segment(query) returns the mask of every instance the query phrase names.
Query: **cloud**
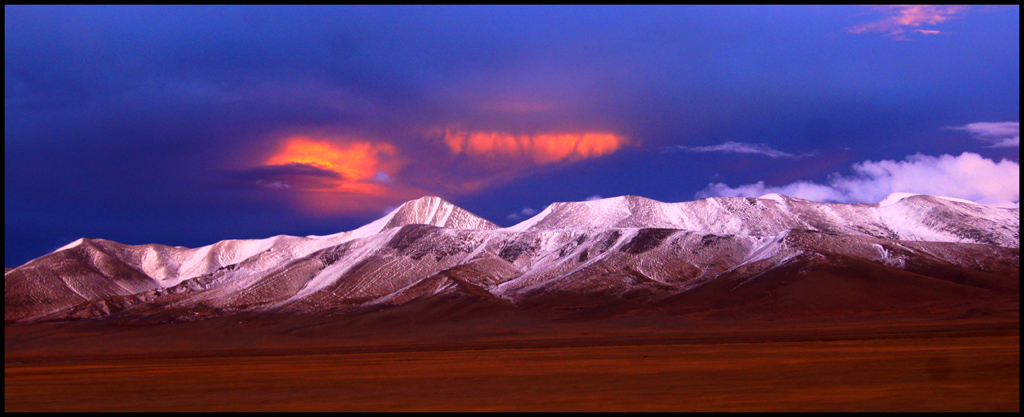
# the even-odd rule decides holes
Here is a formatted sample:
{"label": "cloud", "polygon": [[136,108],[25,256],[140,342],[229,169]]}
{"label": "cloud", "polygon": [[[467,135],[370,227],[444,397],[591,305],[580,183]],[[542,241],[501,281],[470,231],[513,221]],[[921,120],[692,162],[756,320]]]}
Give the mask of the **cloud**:
{"label": "cloud", "polygon": [[278,189],[287,189],[291,188],[289,184],[279,181],[266,181],[261,179],[256,181],[256,184],[267,188]]}
{"label": "cloud", "polygon": [[671,151],[680,150],[690,152],[722,152],[731,153],[754,154],[766,156],[772,158],[798,158],[810,155],[797,155],[773,149],[764,144],[751,144],[729,141],[719,145],[695,147],[677,146],[666,148],[667,151]]}
{"label": "cloud", "polygon": [[[877,6],[876,9],[888,16],[882,20],[859,24],[846,28],[851,33],[857,34],[870,33],[881,33],[895,40],[906,40],[907,27],[919,27],[923,24],[935,25],[944,21],[956,18],[965,13],[971,7],[962,5],[894,5],[890,6]],[[932,35],[942,33],[937,30],[925,30],[911,30],[910,33],[918,33],[926,35]]]}
{"label": "cloud", "polygon": [[533,209],[529,207],[525,207],[518,212],[509,214],[506,218],[513,220],[519,220],[520,218],[524,218],[532,216],[537,213],[537,210]]}
{"label": "cloud", "polygon": [[343,142],[328,140],[313,140],[303,137],[294,137],[286,140],[277,153],[270,157],[265,163],[270,166],[296,163],[309,165],[338,173],[342,179],[349,181],[363,181],[370,180],[380,173],[385,171],[385,167],[389,165],[389,158],[393,158],[397,152],[396,148],[390,144],[365,141],[351,141]]}
{"label": "cloud", "polygon": [[590,201],[599,200],[603,198],[603,197],[597,194],[591,196],[586,198],[584,201]]}
{"label": "cloud", "polygon": [[382,171],[378,171],[374,176],[370,178],[370,181],[378,183],[384,183],[386,184],[394,182],[394,179],[389,176],[386,172]]}
{"label": "cloud", "polygon": [[626,142],[623,137],[611,133],[595,132],[565,133],[544,133],[532,135],[514,135],[509,133],[490,131],[466,132],[447,129],[444,135],[444,142],[453,153],[468,155],[472,157],[490,159],[503,158],[526,159],[536,164],[550,164],[558,162],[568,162],[610,154],[621,148]]}
{"label": "cloud", "polygon": [[948,129],[961,130],[969,132],[977,139],[991,143],[991,147],[1019,147],[1019,122],[980,122],[968,124],[963,126],[954,126],[948,127]]}
{"label": "cloud", "polygon": [[261,187],[273,189],[316,190],[329,190],[334,188],[336,184],[342,177],[336,172],[310,165],[299,163],[291,163],[287,164],[263,166],[227,172],[228,177],[243,184],[255,184]]}
{"label": "cloud", "polygon": [[[389,187],[396,181],[387,171],[396,172],[403,164],[397,156],[397,149],[389,143],[365,141],[349,141],[334,139],[313,140],[306,137],[293,137],[285,140],[277,152],[267,159],[261,169],[265,172],[280,172],[293,176],[300,175],[316,177],[317,181],[313,184],[308,178],[305,185],[297,188],[327,192],[350,193],[383,196],[390,194]],[[294,187],[293,181],[281,181]]]}
{"label": "cloud", "polygon": [[835,172],[828,180],[828,184],[800,181],[781,186],[767,186],[763,181],[734,187],[721,183],[712,183],[696,194],[698,198],[715,196],[732,197],[756,197],[770,193],[775,193],[822,202],[862,203],[875,204],[894,192],[906,192],[960,198],[984,204],[1008,206],[1019,200],[1019,163],[1004,159],[998,162],[984,158],[977,154],[965,152],[958,156],[949,155],[931,156],[920,154],[911,155],[902,161],[885,160],[879,161],[865,161],[853,165],[854,175],[845,177]]}
{"label": "cloud", "polygon": [[[468,194],[516,179],[543,166],[556,169],[562,164],[609,154],[619,149],[626,142],[621,136],[607,133],[544,133],[529,135],[515,135],[499,132],[470,132],[437,129],[428,131],[419,146],[401,138],[397,142],[345,138],[331,135],[283,137],[269,156],[258,160],[258,166],[229,172],[229,176],[242,185],[278,191],[280,195],[315,213],[351,213],[373,210],[423,195]],[[509,217],[530,217],[537,212],[527,207]]]}
{"label": "cloud", "polygon": [[260,187],[279,191],[308,214],[325,215],[371,213],[400,201],[416,198],[429,193],[421,189],[401,183],[394,176],[404,165],[404,160],[399,157],[397,148],[389,143],[360,140],[349,140],[334,138],[313,138],[298,136],[283,139],[277,150],[259,166],[227,172],[228,177],[245,184],[255,184]]}
{"label": "cloud", "polygon": [[804,181],[795,182],[787,185],[775,187],[766,186],[762,180],[756,183],[743,185],[733,188],[723,183],[710,183],[707,187],[696,194],[697,198],[716,197],[758,197],[767,194],[774,193],[821,202],[849,202],[842,192],[832,187]]}
{"label": "cloud", "polygon": [[450,127],[446,128],[429,128],[421,131],[428,144],[437,145],[442,154],[430,154],[437,159],[416,158],[410,160],[410,170],[416,170],[416,176],[407,179],[427,188],[438,189],[457,194],[471,194],[481,190],[512,182],[526,175],[534,175],[559,169],[568,164],[609,155],[621,150],[629,141],[619,134],[597,131],[546,132],[527,134],[516,134],[500,131],[470,131]]}

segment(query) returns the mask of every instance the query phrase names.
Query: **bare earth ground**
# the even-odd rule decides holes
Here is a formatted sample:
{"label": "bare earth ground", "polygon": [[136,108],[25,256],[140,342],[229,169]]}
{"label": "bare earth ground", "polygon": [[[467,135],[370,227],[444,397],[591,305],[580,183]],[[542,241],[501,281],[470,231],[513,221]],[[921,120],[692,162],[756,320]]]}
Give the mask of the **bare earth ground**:
{"label": "bare earth ground", "polygon": [[277,319],[220,318],[181,324],[137,324],[97,322],[5,326],[5,411],[156,411],[160,410],[333,411],[563,410],[568,411],[860,411],[1019,411],[1019,314],[1010,312],[978,317],[934,317],[772,320],[718,320],[651,314],[621,315],[591,322],[575,316],[496,314],[451,320],[399,320],[386,314],[362,321],[333,318],[284,317]]}

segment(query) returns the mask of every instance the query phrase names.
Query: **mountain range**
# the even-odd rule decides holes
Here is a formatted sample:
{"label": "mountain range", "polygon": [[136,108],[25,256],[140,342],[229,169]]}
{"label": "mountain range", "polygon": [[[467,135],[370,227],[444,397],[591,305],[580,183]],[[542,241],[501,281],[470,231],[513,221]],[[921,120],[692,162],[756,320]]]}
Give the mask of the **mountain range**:
{"label": "mountain range", "polygon": [[470,311],[542,308],[586,312],[648,308],[704,316],[870,314],[954,311],[960,314],[983,311],[1016,311],[1019,307],[1019,208],[993,207],[950,198],[899,193],[875,205],[821,203],[775,194],[754,198],[707,198],[690,202],[666,203],[634,195],[589,201],[553,203],[533,217],[505,229],[433,195],[406,202],[382,218],[354,230],[323,236],[280,236],[251,240],[226,240],[194,249],[156,244],[128,245],[103,239],[81,238],[51,253],[5,272],[5,323],[97,319],[143,320],[152,317],[180,321],[235,314],[342,314],[416,303],[442,310],[471,305]]}

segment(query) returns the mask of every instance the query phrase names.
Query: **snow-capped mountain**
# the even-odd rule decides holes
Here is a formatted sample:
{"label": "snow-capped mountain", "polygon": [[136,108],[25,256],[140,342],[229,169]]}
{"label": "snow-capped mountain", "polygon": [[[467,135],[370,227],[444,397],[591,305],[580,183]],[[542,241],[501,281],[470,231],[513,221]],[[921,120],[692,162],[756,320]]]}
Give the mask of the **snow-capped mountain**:
{"label": "snow-capped mountain", "polygon": [[354,230],[326,236],[279,236],[256,240],[227,240],[199,248],[123,244],[100,239],[79,239],[58,250],[5,273],[5,321],[106,317],[138,317],[159,312],[185,319],[199,315],[244,312],[312,313],[401,304],[437,296],[461,296],[509,307],[534,304],[563,305],[623,300],[652,306],[731,284],[723,299],[750,280],[787,271],[798,276],[846,262],[906,275],[912,288],[950,285],[949,294],[973,294],[978,291],[1016,291],[1019,280],[1019,209],[1000,208],[922,195],[898,195],[875,205],[826,204],[777,195],[756,198],[709,198],[690,202],[666,203],[632,195],[584,202],[553,203],[535,217],[504,229],[435,196],[409,201],[382,218]]}
{"label": "snow-capped mountain", "polygon": [[516,231],[535,230],[613,228],[664,228],[704,232],[723,235],[767,236],[794,229],[915,241],[964,242],[1013,247],[1019,247],[1019,211],[981,205],[963,200],[900,193],[899,200],[891,197],[876,205],[819,203],[773,194],[757,198],[732,198],[716,197],[681,203],[665,203],[637,196],[626,196],[581,202],[554,203],[532,218],[509,228]]}

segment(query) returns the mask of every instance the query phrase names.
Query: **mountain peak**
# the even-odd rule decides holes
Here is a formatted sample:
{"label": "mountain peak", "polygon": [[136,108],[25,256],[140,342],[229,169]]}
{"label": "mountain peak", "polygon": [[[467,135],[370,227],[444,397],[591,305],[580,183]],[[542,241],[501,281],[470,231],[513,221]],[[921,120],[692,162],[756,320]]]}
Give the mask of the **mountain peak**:
{"label": "mountain peak", "polygon": [[645,223],[660,216],[659,209],[665,203],[645,197],[634,195],[621,196],[576,202],[559,202],[553,203],[535,216],[509,228],[509,230],[520,231],[531,229],[547,229],[621,227],[644,227]]}
{"label": "mountain peak", "polygon": [[[655,200],[647,197],[635,195],[625,195],[606,199],[603,200],[613,201],[630,206],[634,206],[639,204],[662,203],[661,201]],[[595,201],[603,201],[601,200],[592,200]]]}
{"label": "mountain peak", "polygon": [[498,228],[498,226],[437,196],[425,196],[404,203],[388,215],[388,219],[383,229],[403,226],[413,224],[426,224],[444,228],[485,230]]}
{"label": "mountain peak", "polygon": [[57,249],[55,252],[58,251],[69,249],[80,245],[85,242],[86,238],[82,237],[82,238],[77,239]]}
{"label": "mountain peak", "polygon": [[433,195],[426,195],[419,198],[407,201],[399,207],[404,206],[412,204],[418,204],[434,202],[439,202],[445,204],[453,204],[441,197]]}
{"label": "mountain peak", "polygon": [[556,211],[569,209],[573,210],[579,207],[587,207],[591,209],[608,208],[615,208],[628,211],[635,207],[656,204],[663,204],[663,202],[642,196],[634,195],[622,195],[622,196],[599,198],[601,199],[590,199],[582,201],[565,201],[552,203],[549,207]]}

